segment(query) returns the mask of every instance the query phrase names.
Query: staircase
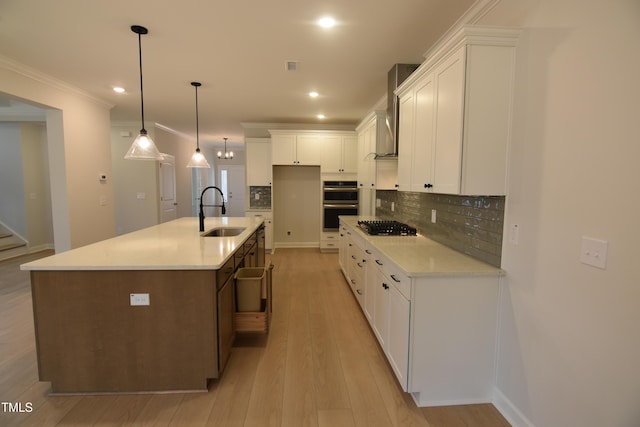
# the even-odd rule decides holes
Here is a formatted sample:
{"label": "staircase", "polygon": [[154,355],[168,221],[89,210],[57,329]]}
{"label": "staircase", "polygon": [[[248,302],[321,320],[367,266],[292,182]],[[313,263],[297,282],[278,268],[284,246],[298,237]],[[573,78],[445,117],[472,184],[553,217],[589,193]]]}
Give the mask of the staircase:
{"label": "staircase", "polygon": [[28,248],[26,242],[14,234],[10,231],[0,225],[0,260],[3,260],[19,256],[28,253]]}

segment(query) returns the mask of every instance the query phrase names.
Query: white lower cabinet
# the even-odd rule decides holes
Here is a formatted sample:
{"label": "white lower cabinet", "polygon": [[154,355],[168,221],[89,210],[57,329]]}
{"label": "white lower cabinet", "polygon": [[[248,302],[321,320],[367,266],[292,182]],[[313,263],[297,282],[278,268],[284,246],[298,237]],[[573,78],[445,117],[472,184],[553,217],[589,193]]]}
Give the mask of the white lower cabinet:
{"label": "white lower cabinet", "polygon": [[388,257],[382,254],[371,241],[364,239],[361,233],[348,225],[340,224],[340,258],[342,270],[395,374],[403,390],[411,393],[418,406],[433,406],[490,402],[493,394],[499,274],[459,274],[451,273],[408,276]]}
{"label": "white lower cabinet", "polygon": [[388,315],[389,321],[386,354],[397,378],[403,389],[406,390],[408,377],[408,363],[409,341],[410,317],[410,311],[411,305],[409,300],[403,296],[395,286],[391,285],[387,291],[388,307]]}
{"label": "white lower cabinet", "polygon": [[374,309],[371,326],[382,348],[386,352],[389,329],[389,302],[388,293],[389,285],[386,279],[380,270],[376,269],[375,273],[374,292]]}

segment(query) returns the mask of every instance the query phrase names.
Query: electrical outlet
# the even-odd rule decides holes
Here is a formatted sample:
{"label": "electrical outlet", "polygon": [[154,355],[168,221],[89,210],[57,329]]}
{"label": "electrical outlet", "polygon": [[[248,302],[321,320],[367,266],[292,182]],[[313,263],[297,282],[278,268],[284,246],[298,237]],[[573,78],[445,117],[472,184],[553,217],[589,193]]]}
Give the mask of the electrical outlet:
{"label": "electrical outlet", "polygon": [[583,236],[582,239],[580,261],[585,264],[606,270],[606,263],[608,247],[608,241],[596,239]]}
{"label": "electrical outlet", "polygon": [[391,202],[391,211],[394,212],[395,210],[395,203],[393,202]]}
{"label": "electrical outlet", "polygon": [[133,306],[148,306],[150,305],[150,301],[149,294],[147,293],[131,293],[130,296],[130,305]]}
{"label": "electrical outlet", "polygon": [[519,225],[514,223],[511,227],[509,237],[511,245],[512,244],[517,245],[519,242]]}
{"label": "electrical outlet", "polygon": [[381,207],[381,199],[377,198],[376,199],[376,207]]}

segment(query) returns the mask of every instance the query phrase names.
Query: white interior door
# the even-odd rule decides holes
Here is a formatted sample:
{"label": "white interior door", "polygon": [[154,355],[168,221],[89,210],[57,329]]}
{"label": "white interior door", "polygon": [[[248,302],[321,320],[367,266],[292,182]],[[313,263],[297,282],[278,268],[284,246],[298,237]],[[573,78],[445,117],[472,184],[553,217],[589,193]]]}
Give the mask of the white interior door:
{"label": "white interior door", "polygon": [[177,218],[177,204],[176,191],[175,168],[175,160],[174,156],[163,154],[164,158],[159,163],[160,209],[160,221],[161,223],[173,220]]}
{"label": "white interior door", "polygon": [[218,183],[225,196],[226,216],[245,216],[245,179],[244,166],[240,165],[220,165],[219,170]]}

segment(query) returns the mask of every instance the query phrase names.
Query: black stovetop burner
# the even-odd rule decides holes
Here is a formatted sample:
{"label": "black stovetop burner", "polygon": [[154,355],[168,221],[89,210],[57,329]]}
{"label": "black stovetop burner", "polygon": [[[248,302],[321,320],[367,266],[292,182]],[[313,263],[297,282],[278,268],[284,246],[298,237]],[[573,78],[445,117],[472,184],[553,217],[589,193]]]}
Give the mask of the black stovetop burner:
{"label": "black stovetop burner", "polygon": [[369,235],[392,236],[415,236],[417,233],[417,229],[406,224],[393,220],[358,220],[358,226]]}

